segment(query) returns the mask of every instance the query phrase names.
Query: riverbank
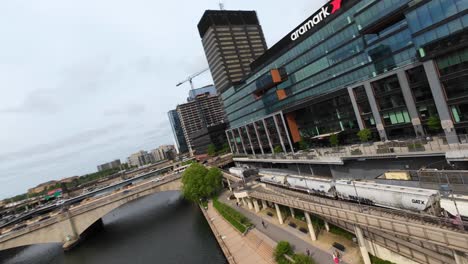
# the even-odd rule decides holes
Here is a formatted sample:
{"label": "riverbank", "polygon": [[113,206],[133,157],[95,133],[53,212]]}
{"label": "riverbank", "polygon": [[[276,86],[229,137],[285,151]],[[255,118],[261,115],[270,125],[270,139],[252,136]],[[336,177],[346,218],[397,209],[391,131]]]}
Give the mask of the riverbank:
{"label": "riverbank", "polygon": [[276,242],[264,235],[254,228],[249,231],[245,236],[237,230],[218,213],[213,207],[212,202],[209,202],[207,210],[201,208],[202,211],[222,250],[226,257],[227,261],[231,264],[274,264],[273,253]]}

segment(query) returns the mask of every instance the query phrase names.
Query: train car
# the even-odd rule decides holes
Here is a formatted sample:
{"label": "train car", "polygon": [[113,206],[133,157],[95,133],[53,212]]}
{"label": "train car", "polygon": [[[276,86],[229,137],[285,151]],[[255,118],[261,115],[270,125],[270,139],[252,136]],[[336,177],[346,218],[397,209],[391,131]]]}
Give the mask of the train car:
{"label": "train car", "polygon": [[258,174],[258,170],[250,168],[240,167],[232,167],[230,168],[229,169],[229,173],[241,178],[247,178]]}
{"label": "train car", "polygon": [[[441,207],[452,216],[457,216],[457,207],[458,209],[459,214],[460,212],[461,217],[464,221],[468,221],[468,196],[464,195],[458,195],[456,193],[452,199],[451,195],[448,197],[441,197],[440,204]],[[455,204],[456,202],[456,206],[455,208]]]}
{"label": "train car", "polygon": [[260,180],[262,182],[278,185],[283,186],[285,186],[286,180],[286,176],[274,175],[265,175],[261,177]]}
{"label": "train car", "polygon": [[313,177],[295,176],[297,175],[291,176],[287,176],[286,181],[290,188],[308,192],[329,197],[336,197],[335,191],[334,184],[333,180],[329,179],[324,179]]}
{"label": "train car", "polygon": [[402,209],[417,212],[422,212],[427,211],[437,216],[440,212],[440,196],[438,190],[433,190],[409,187],[405,187],[367,182],[353,181],[339,180],[334,183],[338,198],[349,200],[356,201],[366,204],[397,209]]}

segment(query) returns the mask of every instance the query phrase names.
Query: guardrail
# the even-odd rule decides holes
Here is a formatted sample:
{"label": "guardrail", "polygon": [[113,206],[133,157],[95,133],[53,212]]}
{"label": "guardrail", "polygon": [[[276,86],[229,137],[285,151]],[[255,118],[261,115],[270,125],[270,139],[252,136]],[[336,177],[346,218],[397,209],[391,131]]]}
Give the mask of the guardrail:
{"label": "guardrail", "polygon": [[449,144],[446,137],[442,136],[401,140],[393,140],[382,142],[371,142],[367,143],[332,147],[326,147],[312,148],[294,153],[258,154],[254,155],[240,154],[234,154],[234,158],[252,158],[275,159],[320,159],[324,157],[334,156],[335,157],[351,157],[385,155],[412,154],[423,153],[444,153],[448,151],[464,150],[468,150],[468,135],[459,135],[457,139],[457,143]]}

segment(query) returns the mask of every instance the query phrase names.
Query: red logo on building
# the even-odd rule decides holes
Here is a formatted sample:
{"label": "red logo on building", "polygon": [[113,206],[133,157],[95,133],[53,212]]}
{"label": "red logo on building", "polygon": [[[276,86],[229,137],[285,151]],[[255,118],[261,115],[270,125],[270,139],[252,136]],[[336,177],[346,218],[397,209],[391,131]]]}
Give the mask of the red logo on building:
{"label": "red logo on building", "polygon": [[331,4],[333,7],[332,12],[331,10],[331,14],[335,13],[337,11],[341,8],[341,4],[342,0],[333,0],[331,3]]}

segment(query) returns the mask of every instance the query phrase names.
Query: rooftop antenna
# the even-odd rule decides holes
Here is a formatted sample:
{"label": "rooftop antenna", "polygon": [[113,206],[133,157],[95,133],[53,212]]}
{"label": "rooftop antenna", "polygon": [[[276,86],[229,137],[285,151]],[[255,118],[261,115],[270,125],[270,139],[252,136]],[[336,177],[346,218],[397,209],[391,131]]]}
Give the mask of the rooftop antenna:
{"label": "rooftop antenna", "polygon": [[219,6],[220,10],[225,10],[224,7],[224,3],[221,1],[219,1]]}

